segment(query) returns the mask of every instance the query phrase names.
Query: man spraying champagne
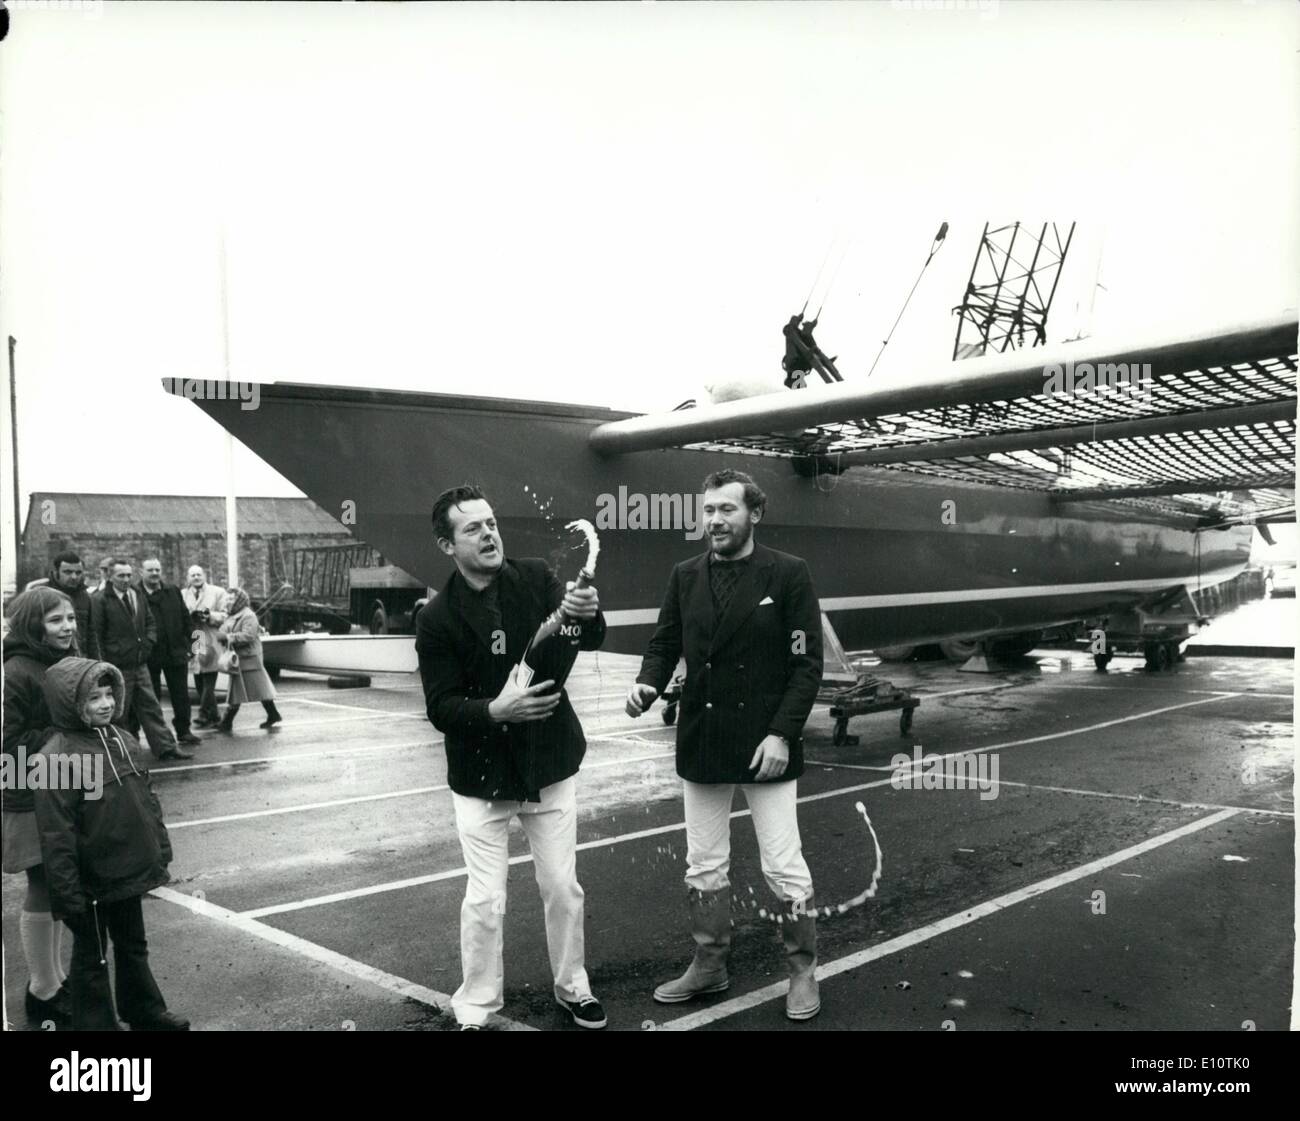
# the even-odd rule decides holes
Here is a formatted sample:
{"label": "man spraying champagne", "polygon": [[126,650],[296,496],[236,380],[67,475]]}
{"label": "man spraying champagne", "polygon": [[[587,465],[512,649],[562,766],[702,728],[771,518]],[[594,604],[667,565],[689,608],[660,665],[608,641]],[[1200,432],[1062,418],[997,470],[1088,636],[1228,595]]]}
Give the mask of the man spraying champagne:
{"label": "man spraying champagne", "polygon": [[584,894],[576,876],[576,775],[585,752],[586,738],[560,681],[545,677],[532,683],[521,662],[542,621],[559,608],[576,629],[578,649],[599,648],[606,631],[595,586],[563,585],[542,559],[507,560],[494,510],[479,487],[463,486],[444,491],[435,501],[431,518],[438,547],[456,566],[440,594],[418,616],[416,646],[429,719],[444,735],[456,822],[468,875],[461,915],[462,983],[452,998],[452,1009],[462,1029],[481,1029],[504,1002],[503,933],[509,853],[508,824],[516,816],[527,835],[544,909],[555,999],[581,1028],[603,1028],[607,1017],[592,992],[585,968]]}

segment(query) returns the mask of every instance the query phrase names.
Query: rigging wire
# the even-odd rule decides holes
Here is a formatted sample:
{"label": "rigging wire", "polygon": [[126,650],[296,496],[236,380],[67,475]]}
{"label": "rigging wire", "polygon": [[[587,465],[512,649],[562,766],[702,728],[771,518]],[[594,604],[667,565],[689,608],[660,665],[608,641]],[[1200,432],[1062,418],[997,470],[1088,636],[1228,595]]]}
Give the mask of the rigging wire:
{"label": "rigging wire", "polygon": [[869,378],[883,354],[899,323],[929,264],[943,243],[947,235],[949,226],[948,222],[944,221],[935,237],[927,257],[891,329],[867,374]]}
{"label": "rigging wire", "polygon": [[808,305],[811,301],[812,296],[816,289],[839,235],[835,234],[829,244],[821,262],[800,313],[801,320]]}

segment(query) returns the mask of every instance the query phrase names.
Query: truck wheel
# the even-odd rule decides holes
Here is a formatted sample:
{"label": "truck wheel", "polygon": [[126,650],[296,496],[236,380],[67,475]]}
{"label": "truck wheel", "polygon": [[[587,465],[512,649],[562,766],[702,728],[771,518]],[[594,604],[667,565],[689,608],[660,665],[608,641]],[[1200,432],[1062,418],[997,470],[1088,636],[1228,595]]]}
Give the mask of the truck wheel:
{"label": "truck wheel", "polygon": [[387,612],[382,604],[374,604],[370,618],[368,627],[370,635],[387,635],[389,631],[389,622]]}
{"label": "truck wheel", "polygon": [[1114,655],[1110,652],[1103,654],[1094,654],[1093,658],[1095,667],[1098,671],[1105,672]]}
{"label": "truck wheel", "polygon": [[842,719],[837,721],[834,727],[832,737],[832,741],[835,746],[842,746],[846,744],[848,739],[847,731],[848,727],[848,721]]}
{"label": "truck wheel", "polygon": [[900,718],[900,734],[906,736],[912,727],[913,719],[913,708],[903,708]]}

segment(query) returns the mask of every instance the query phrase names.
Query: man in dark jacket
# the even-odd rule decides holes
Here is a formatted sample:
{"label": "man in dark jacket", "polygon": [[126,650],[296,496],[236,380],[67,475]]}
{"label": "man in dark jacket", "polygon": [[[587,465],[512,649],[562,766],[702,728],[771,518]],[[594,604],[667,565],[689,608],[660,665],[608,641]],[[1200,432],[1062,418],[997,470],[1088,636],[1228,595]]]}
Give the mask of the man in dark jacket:
{"label": "man in dark jacket", "polygon": [[132,716],[142,725],[152,752],[160,760],[193,758],[193,753],[177,745],[153,690],[147,667],[149,656],[157,638],[156,624],[142,592],[131,585],[133,566],[125,560],[116,560],[111,564],[109,583],[92,597],[91,625],[101,657],[121,671],[124,680],[125,696],[123,719],[129,726]]}
{"label": "man in dark jacket", "polygon": [[735,786],[740,784],[750,808],[767,883],[782,904],[781,926],[790,980],[786,1016],[798,1020],[813,1018],[820,1008],[816,979],[815,908],[810,874],[802,855],[797,818],[797,779],[803,770],[802,729],[816,699],[822,672],[820,607],[804,560],[757,545],[752,535],[765,510],[766,496],[749,475],[726,468],[705,479],[703,511],[711,549],[674,567],[655,632],[627,701],[628,715],[640,716],[666,688],[683,653],[687,670],[677,721],[677,771],[683,780],[688,852],[687,874],[696,954],[684,976],[658,986],[653,995],[660,1003],[675,1003],[728,988],[727,959],[730,944],[729,817]]}
{"label": "man in dark jacket", "polygon": [[528,838],[545,913],[555,998],[580,1027],[605,1027],[605,1013],[591,993],[584,955],[584,893],[576,878],[576,825],[575,776],[585,752],[585,737],[565,691],[550,680],[524,686],[518,679],[521,658],[541,622],[558,607],[581,625],[580,649],[599,648],[605,628],[595,588],[564,587],[541,559],[507,560],[492,508],[479,488],[466,486],[445,491],[434,503],[432,519],[438,546],[457,566],[439,595],[418,616],[416,645],[429,719],[444,735],[456,821],[468,872],[465,901],[461,911],[462,982],[451,1002],[461,1028],[479,1028],[504,1004],[502,954],[510,820],[517,816]]}
{"label": "man in dark jacket", "polygon": [[84,657],[99,658],[91,623],[91,597],[84,584],[84,568],[80,556],[71,550],[58,553],[52,560],[50,577],[32,581],[26,585],[26,590],[39,586],[51,586],[64,594],[73,602],[77,623],[77,644]]}
{"label": "man in dark jacket", "polygon": [[142,590],[155,623],[157,639],[148,657],[147,665],[155,695],[160,701],[162,678],[166,681],[167,691],[173,711],[173,725],[178,743],[194,745],[202,741],[190,731],[191,707],[188,684],[188,667],[193,636],[189,611],[178,587],[163,582],[161,562],[158,558],[148,558],[142,564]]}

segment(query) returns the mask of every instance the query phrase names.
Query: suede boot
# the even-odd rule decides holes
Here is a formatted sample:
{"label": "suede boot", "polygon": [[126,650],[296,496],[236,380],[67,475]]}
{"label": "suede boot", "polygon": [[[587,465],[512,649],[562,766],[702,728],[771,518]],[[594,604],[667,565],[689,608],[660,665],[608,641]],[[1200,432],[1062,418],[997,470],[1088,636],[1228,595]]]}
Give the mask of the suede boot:
{"label": "suede boot", "polygon": [[816,911],[813,897],[811,893],[806,899],[785,905],[780,926],[786,955],[787,969],[790,979],[786,1005],[787,1018],[798,1021],[810,1019],[820,1012],[819,988],[815,975],[817,961],[816,942]]}
{"label": "suede boot", "polygon": [[726,965],[731,941],[730,886],[715,891],[703,892],[690,889],[690,909],[693,937],[696,943],[694,958],[684,974],[679,978],[659,985],[654,991],[654,999],[661,1003],[676,1003],[690,1000],[698,996],[725,991],[730,986]]}

